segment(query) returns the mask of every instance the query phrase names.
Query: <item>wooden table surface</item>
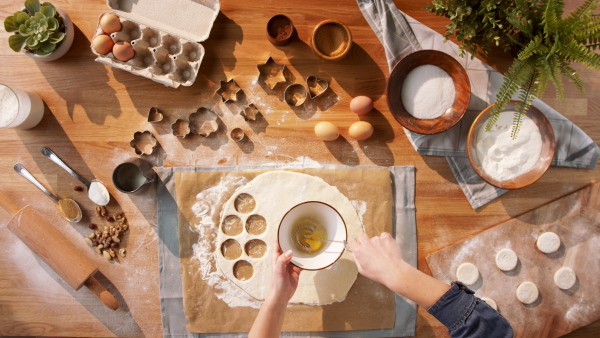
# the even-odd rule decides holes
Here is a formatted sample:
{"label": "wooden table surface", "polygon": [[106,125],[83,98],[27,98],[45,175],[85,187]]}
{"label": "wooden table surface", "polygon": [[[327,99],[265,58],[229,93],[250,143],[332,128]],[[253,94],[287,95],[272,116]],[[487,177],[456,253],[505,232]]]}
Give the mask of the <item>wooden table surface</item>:
{"label": "wooden table surface", "polygon": [[[111,182],[113,167],[135,154],[129,143],[136,130],[151,130],[161,144],[155,155],[143,156],[155,165],[213,167],[296,162],[305,157],[321,163],[357,165],[410,165],[416,167],[416,203],[419,269],[429,273],[424,257],[430,253],[585,186],[600,178],[600,171],[552,167],[536,184],[507,194],[478,210],[472,210],[444,158],[418,155],[389,111],[386,103],[385,88],[388,71],[383,48],[363,17],[354,1],[224,1],[209,38],[204,44],[206,55],[194,86],[172,89],[144,78],[97,63],[89,45],[100,14],[108,9],[105,0],[57,1],[68,12],[76,27],[75,42],[65,57],[53,62],[37,62],[8,48],[6,31],[0,32],[0,82],[35,91],[44,99],[48,109],[40,125],[30,130],[0,130],[0,189],[22,206],[30,204],[43,213],[86,255],[99,265],[101,273],[98,277],[118,298],[122,308],[115,312],[104,307],[86,288],[75,292],[4,227],[0,232],[0,335],[65,336],[162,336],[158,283],[157,228],[155,194],[152,189],[141,195],[127,195],[118,192]],[[50,147],[84,178],[105,181],[113,198],[107,209],[112,212],[124,210],[132,227],[124,242],[129,255],[118,263],[107,261],[88,247],[83,240],[89,223],[97,220],[92,211],[94,206],[83,193],[72,190],[79,182],[40,154],[43,146]],[[318,109],[310,111],[294,110],[281,101],[281,89],[269,94],[256,83],[257,65],[265,62],[269,56],[286,65],[299,83],[310,74],[329,80],[333,94]],[[581,95],[571,84],[566,87],[565,101],[557,101],[550,90],[544,100],[569,118],[596,141],[600,142],[600,75],[577,65],[587,92]],[[313,26],[330,17],[349,24],[356,44],[347,59],[332,63],[320,61],[310,49],[309,38]],[[185,118],[201,106],[213,107],[222,120],[221,133],[209,138],[194,136],[181,140],[171,135],[171,125],[178,118]],[[71,196],[79,202],[85,213],[82,223],[70,225],[60,219],[51,200],[15,172],[11,166],[20,162],[46,186],[62,196]],[[224,105],[215,94],[219,81],[234,78],[249,98],[264,114],[265,119],[256,124],[247,124],[237,113],[235,106]],[[370,140],[358,142],[348,138],[348,127],[360,118],[348,111],[349,100],[356,95],[367,95],[375,100],[375,110],[365,117],[377,130]],[[267,18],[282,12],[292,18],[300,39],[285,47],[275,47],[268,42],[264,34]],[[426,1],[395,1],[400,9],[439,32],[443,32],[448,21],[421,10]],[[446,336],[448,331],[423,309],[418,310],[417,337]],[[326,143],[316,140],[312,131],[315,123],[326,120],[340,126],[342,138]],[[249,141],[241,145],[231,141],[223,130],[241,126],[249,137]],[[162,123],[152,125],[146,121],[148,108],[157,105],[166,116]],[[591,337],[600,330],[600,320],[569,335],[573,337]],[[501,53],[488,58],[490,65],[504,71],[511,58]],[[0,18],[4,18],[20,8],[20,3],[4,1],[0,6]],[[4,225],[9,219],[8,213],[0,209],[0,224]]]}

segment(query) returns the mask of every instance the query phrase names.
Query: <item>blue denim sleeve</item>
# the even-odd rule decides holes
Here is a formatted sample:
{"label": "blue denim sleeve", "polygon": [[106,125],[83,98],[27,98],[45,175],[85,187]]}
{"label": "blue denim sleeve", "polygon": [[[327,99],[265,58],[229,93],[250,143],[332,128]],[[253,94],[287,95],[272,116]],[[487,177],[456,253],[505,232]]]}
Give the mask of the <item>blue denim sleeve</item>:
{"label": "blue denim sleeve", "polygon": [[479,337],[502,338],[514,336],[513,329],[505,318],[480,299],[474,296],[474,292],[460,282],[453,282],[451,288],[431,307],[427,311],[431,314],[449,329],[450,336],[455,338],[470,337]]}

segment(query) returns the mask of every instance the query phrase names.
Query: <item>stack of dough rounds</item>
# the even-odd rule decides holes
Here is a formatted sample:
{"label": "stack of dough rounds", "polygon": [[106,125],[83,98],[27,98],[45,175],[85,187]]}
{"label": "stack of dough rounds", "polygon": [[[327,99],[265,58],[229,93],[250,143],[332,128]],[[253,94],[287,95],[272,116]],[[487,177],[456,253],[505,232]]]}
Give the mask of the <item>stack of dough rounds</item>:
{"label": "stack of dough rounds", "polygon": [[531,282],[527,281],[520,284],[517,288],[516,293],[518,300],[525,304],[530,304],[535,302],[539,296],[539,292],[537,286]]}
{"label": "stack of dough rounds", "polygon": [[496,302],[493,299],[485,297],[481,297],[480,299],[486,303],[495,310],[497,311],[498,310]]}
{"label": "stack of dough rounds", "polygon": [[472,285],[476,283],[479,278],[479,272],[476,266],[471,263],[463,263],[458,267],[456,272],[456,276],[458,280],[466,285]]}
{"label": "stack of dough rounds", "polygon": [[537,240],[536,243],[537,248],[542,252],[548,254],[555,252],[559,249],[560,245],[560,239],[556,233],[552,232],[545,232],[540,235]]}
{"label": "stack of dough rounds", "polygon": [[554,275],[554,282],[560,289],[564,289],[566,290],[572,288],[576,281],[576,276],[574,272],[571,268],[567,267],[561,267]]}
{"label": "stack of dough rounds", "polygon": [[518,262],[518,258],[515,252],[508,248],[502,248],[496,255],[495,262],[499,269],[503,271],[508,271],[513,270],[516,266]]}

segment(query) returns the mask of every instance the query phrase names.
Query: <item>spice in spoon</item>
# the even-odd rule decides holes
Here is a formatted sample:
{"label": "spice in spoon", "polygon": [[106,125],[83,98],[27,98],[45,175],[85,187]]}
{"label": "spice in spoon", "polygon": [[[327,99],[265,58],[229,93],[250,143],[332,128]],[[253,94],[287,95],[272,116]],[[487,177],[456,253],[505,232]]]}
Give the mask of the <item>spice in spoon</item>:
{"label": "spice in spoon", "polygon": [[65,218],[69,220],[74,220],[78,218],[80,211],[80,210],[76,202],[70,199],[61,199],[58,203],[58,209],[61,215]]}

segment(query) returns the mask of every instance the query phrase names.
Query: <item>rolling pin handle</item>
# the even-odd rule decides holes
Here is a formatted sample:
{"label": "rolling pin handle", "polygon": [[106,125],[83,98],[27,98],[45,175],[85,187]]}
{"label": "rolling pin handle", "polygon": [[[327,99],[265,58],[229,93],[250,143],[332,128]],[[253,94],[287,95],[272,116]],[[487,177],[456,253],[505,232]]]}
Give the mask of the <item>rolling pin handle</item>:
{"label": "rolling pin handle", "polygon": [[2,192],[0,190],[0,206],[6,210],[12,216],[18,213],[21,209],[21,207],[17,206],[9,197]]}
{"label": "rolling pin handle", "polygon": [[116,310],[119,306],[118,302],[110,292],[102,286],[93,276],[86,280],[84,285],[94,293],[101,301],[105,305],[112,310]]}

